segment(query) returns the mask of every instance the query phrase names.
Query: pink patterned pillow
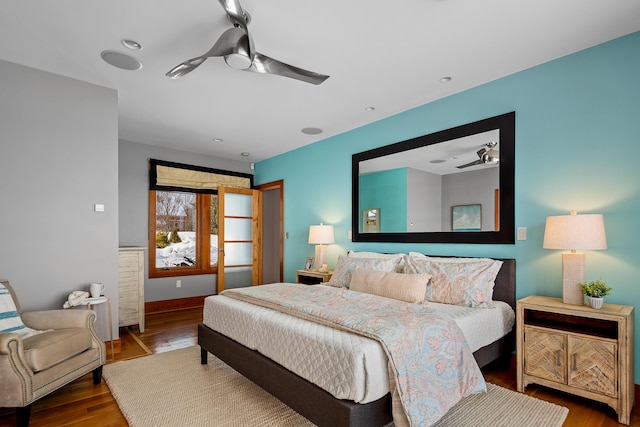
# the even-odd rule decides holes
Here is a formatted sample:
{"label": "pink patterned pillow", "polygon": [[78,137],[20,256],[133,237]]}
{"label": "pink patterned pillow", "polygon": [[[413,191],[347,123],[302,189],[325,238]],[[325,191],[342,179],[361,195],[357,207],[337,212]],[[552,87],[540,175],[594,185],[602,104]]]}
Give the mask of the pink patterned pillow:
{"label": "pink patterned pillow", "polygon": [[360,258],[339,256],[335,269],[327,285],[337,287],[342,287],[349,288],[353,272],[356,267],[360,267],[365,269],[389,272],[395,271],[398,264],[403,257],[393,258]]}
{"label": "pink patterned pillow", "polygon": [[424,259],[410,258],[406,266],[407,272],[420,273],[429,273],[432,277],[427,290],[427,301],[473,307],[482,307],[489,308],[493,307],[492,296],[496,277],[502,265],[502,261],[485,258],[440,258],[428,257]]}

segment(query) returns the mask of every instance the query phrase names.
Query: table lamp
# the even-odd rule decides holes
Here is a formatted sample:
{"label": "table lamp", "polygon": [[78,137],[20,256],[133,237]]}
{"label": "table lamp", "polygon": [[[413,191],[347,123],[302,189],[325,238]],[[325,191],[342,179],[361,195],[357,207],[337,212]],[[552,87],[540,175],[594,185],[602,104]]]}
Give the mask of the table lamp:
{"label": "table lamp", "polygon": [[335,243],[333,225],[323,225],[322,223],[319,225],[310,225],[309,234],[308,244],[316,244],[315,252],[316,269],[326,263],[326,245]]}
{"label": "table lamp", "polygon": [[576,211],[571,211],[571,215],[549,216],[546,220],[543,248],[548,249],[554,249],[571,250],[562,254],[563,304],[584,305],[584,298],[579,283],[585,283],[585,254],[575,250],[599,250],[607,248],[606,238],[603,215],[599,214],[591,214],[577,215]]}

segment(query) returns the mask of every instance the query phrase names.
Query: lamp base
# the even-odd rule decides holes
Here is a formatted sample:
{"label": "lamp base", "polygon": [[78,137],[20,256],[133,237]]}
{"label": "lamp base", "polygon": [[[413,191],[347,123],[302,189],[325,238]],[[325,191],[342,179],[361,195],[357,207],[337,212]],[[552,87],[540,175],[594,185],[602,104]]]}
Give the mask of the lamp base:
{"label": "lamp base", "polygon": [[585,282],[585,253],[562,253],[562,270],[563,292],[563,303],[575,305],[584,305],[584,297],[579,284]]}
{"label": "lamp base", "polygon": [[315,268],[316,270],[322,267],[322,265],[326,263],[326,245],[318,244],[320,245],[316,245],[315,250]]}

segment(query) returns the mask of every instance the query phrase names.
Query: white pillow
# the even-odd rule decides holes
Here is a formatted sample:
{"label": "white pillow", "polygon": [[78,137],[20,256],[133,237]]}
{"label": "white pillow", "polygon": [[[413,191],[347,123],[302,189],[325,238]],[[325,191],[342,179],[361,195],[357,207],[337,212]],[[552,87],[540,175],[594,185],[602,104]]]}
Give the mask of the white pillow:
{"label": "white pillow", "polygon": [[357,267],[354,271],[351,279],[350,290],[361,292],[412,303],[420,303],[424,301],[428,282],[430,279],[430,274],[404,274],[392,272],[384,272],[373,270],[369,270]]}
{"label": "white pillow", "polygon": [[0,332],[11,333],[17,333],[23,339],[44,331],[37,331],[24,325],[18,312],[10,292],[1,282],[0,284]]}

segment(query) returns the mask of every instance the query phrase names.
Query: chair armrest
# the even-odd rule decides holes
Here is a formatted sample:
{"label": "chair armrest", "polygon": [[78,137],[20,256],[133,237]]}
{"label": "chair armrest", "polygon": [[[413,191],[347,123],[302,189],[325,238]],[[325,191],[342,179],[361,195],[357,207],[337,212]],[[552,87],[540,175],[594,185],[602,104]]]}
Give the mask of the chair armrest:
{"label": "chair armrest", "polygon": [[10,350],[9,344],[13,341],[19,344],[14,344],[14,348],[22,347],[21,344],[22,341],[20,337],[17,333],[0,332],[0,355],[5,355],[9,354]]}
{"label": "chair armrest", "polygon": [[16,333],[12,333],[0,332],[0,379],[0,407],[22,407],[30,403],[34,400],[33,393],[33,380],[34,374],[25,359],[22,340],[20,336]]}
{"label": "chair armrest", "polygon": [[39,330],[54,329],[60,329],[78,327],[90,328],[95,321],[96,316],[93,310],[72,309],[68,310],[58,309],[60,310],[54,310],[27,312],[22,312],[21,317],[25,325],[33,329]]}

